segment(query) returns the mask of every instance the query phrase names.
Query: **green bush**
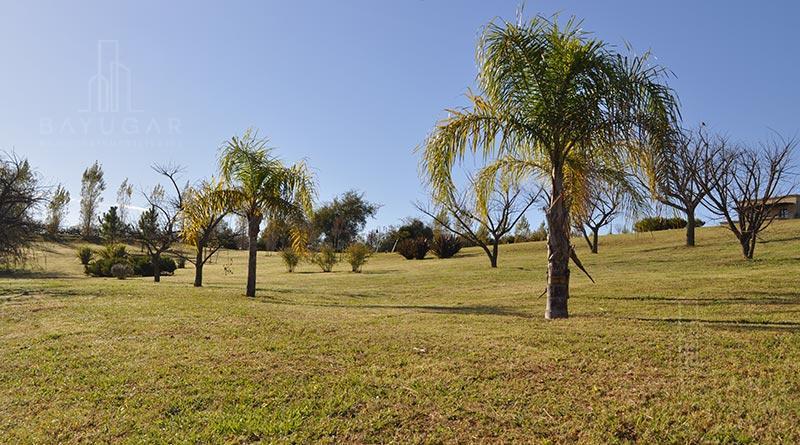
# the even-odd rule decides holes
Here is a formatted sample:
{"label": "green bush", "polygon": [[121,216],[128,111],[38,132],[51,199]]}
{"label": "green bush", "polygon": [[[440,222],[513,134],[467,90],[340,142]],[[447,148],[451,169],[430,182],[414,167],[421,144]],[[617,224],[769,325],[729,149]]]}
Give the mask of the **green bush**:
{"label": "green bush", "polygon": [[84,246],[77,249],[76,254],[77,257],[80,261],[83,266],[88,266],[91,260],[94,253],[92,249],[88,246]]}
{"label": "green bush", "polygon": [[371,253],[371,249],[363,243],[353,243],[345,251],[345,256],[351,267],[352,272],[360,273],[363,265],[365,265]]}
{"label": "green bush", "polygon": [[442,259],[451,258],[460,251],[462,247],[462,243],[460,238],[454,235],[444,234],[437,234],[433,239],[430,246],[431,250],[438,258]]}
{"label": "green bush", "polygon": [[289,273],[293,272],[296,267],[299,263],[301,259],[301,255],[296,252],[293,248],[289,247],[281,251],[281,256],[284,262]]}
{"label": "green bush", "polygon": [[126,264],[128,260],[119,258],[98,258],[85,266],[85,274],[96,277],[112,277],[112,267],[117,264]]}
{"label": "green bush", "polygon": [[338,258],[336,253],[333,247],[326,245],[321,248],[319,252],[315,253],[312,258],[312,262],[317,265],[321,268],[323,272],[331,272],[335,264],[338,263]]}
{"label": "green bush", "polygon": [[184,269],[186,266],[186,258],[181,256],[175,258],[176,265],[178,269]]}
{"label": "green bush", "polygon": [[[636,222],[633,227],[635,232],[647,232],[685,228],[687,224],[687,220],[677,217],[669,218],[659,217],[651,217],[645,218]],[[698,228],[704,225],[704,221],[695,218],[695,223]]]}
{"label": "green bush", "polygon": [[100,258],[111,260],[116,259],[123,259],[127,257],[127,251],[125,245],[112,243],[104,246],[104,248],[97,253]]}
{"label": "green bush", "polygon": [[[154,275],[154,273],[150,257],[145,255],[138,255],[133,257],[132,258],[132,263],[135,275],[148,277]],[[162,256],[160,259],[160,273],[163,275],[172,275],[177,268],[177,265],[172,258]]]}
{"label": "green bush", "polygon": [[117,263],[110,267],[110,274],[118,279],[123,280],[132,275],[133,275],[133,267],[129,263],[125,262],[126,263]]}
{"label": "green bush", "polygon": [[410,238],[404,239],[398,242],[396,247],[396,251],[405,258],[409,260],[414,259],[420,260],[424,258],[429,249],[429,243],[427,239],[423,237],[418,237],[416,238]]}
{"label": "green bush", "polygon": [[113,271],[114,266],[119,264],[130,267],[129,257],[127,253],[125,245],[111,243],[107,245],[102,249],[93,253],[96,257],[95,261],[91,261],[84,266],[86,274],[97,277],[109,277],[116,276]]}

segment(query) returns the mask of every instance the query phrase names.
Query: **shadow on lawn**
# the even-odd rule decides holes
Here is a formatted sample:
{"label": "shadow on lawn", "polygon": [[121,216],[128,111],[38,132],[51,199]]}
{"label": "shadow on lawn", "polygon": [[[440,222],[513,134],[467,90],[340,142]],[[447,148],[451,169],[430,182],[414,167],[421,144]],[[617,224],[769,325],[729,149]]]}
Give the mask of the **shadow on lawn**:
{"label": "shadow on lawn", "polygon": [[[531,314],[510,307],[483,305],[459,306],[423,305],[359,305],[357,306],[345,306],[349,308],[353,307],[365,309],[385,309],[408,310],[427,313],[450,314],[473,315],[484,315],[507,316],[526,318],[532,318]],[[341,307],[338,305],[326,305],[332,307]]]}
{"label": "shadow on lawn", "polygon": [[697,323],[707,325],[710,327],[735,330],[762,330],[785,331],[800,332],[800,323],[787,321],[776,321],[772,322],[766,321],[736,320],[715,320],[687,318],[644,318],[636,317],[634,318],[626,318],[629,320],[678,324],[683,323]]}
{"label": "shadow on lawn", "polygon": [[338,308],[350,310],[358,309],[359,310],[404,310],[423,313],[428,313],[458,315],[484,315],[505,316],[525,318],[533,318],[531,314],[516,309],[511,307],[485,305],[453,306],[431,305],[391,305],[369,304],[360,305],[356,304],[352,305],[338,304],[314,303],[312,302],[306,303],[284,300],[278,300],[270,298],[263,298],[259,300],[264,303],[290,305],[334,308]]}
{"label": "shadow on lawn", "polygon": [[0,269],[0,278],[23,279],[61,279],[72,278],[77,279],[82,277],[59,272],[39,270],[16,270]]}
{"label": "shadow on lawn", "polygon": [[628,301],[633,301],[646,302],[660,304],[684,304],[696,306],[729,305],[747,304],[748,305],[800,305],[800,293],[794,292],[766,292],[756,291],[751,294],[764,296],[733,297],[727,298],[706,298],[652,297],[641,296],[621,297],[596,297],[597,300]]}

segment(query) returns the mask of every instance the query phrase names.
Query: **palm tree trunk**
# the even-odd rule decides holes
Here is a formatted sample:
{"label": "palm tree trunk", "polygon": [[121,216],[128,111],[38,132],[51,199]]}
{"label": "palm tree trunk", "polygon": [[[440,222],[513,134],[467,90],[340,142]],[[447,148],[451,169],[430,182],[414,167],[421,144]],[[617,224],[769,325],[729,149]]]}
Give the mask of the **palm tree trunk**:
{"label": "palm tree trunk", "polygon": [[549,228],[548,239],[548,268],[547,301],[545,319],[568,318],[569,277],[570,273],[568,265],[570,254],[569,224],[568,209],[565,200],[563,179],[563,170],[558,166],[553,169],[551,202],[546,214]]}
{"label": "palm tree trunk", "polygon": [[198,246],[196,255],[195,264],[195,274],[194,287],[202,287],[203,275],[203,265],[204,267],[203,258],[203,248],[200,246]]}
{"label": "palm tree trunk", "polygon": [[261,220],[257,217],[250,217],[248,225],[248,233],[249,243],[248,248],[249,252],[248,257],[248,270],[246,295],[249,297],[255,297],[256,287],[257,254],[257,240],[259,232],[259,228]]}
{"label": "palm tree trunk", "polygon": [[695,217],[695,209],[693,208],[687,210],[686,242],[686,246],[691,247],[695,246],[695,230],[696,226]]}

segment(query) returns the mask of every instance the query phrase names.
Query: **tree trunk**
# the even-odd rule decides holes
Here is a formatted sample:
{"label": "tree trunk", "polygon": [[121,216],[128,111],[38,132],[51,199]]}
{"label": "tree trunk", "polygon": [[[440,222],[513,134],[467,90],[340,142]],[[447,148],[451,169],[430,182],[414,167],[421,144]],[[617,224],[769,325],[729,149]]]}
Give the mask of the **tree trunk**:
{"label": "tree trunk", "polygon": [[570,256],[570,237],[568,208],[564,197],[563,170],[559,164],[553,169],[551,202],[546,214],[549,229],[548,238],[548,273],[546,319],[568,318],[569,277],[570,273],[568,263]]}
{"label": "tree trunk", "polygon": [[160,254],[155,254],[151,256],[151,263],[153,268],[153,272],[154,282],[158,283],[159,282],[160,282],[161,275],[160,266]]}
{"label": "tree trunk", "polygon": [[695,208],[690,208],[687,212],[686,241],[686,246],[691,247],[695,246],[695,230],[696,226],[695,215]]}
{"label": "tree trunk", "polygon": [[257,245],[257,240],[259,232],[260,218],[253,217],[249,219],[248,233],[249,243],[248,248],[249,252],[248,259],[248,269],[246,295],[249,297],[255,297],[256,287]]}
{"label": "tree trunk", "polygon": [[591,247],[591,253],[596,254],[598,253],[598,237],[599,227],[594,227],[592,228],[593,236],[593,241]]}
{"label": "tree trunk", "polygon": [[583,223],[580,227],[581,232],[590,250],[593,250],[593,246],[592,241],[588,235],[588,234]]}
{"label": "tree trunk", "polygon": [[499,253],[499,242],[496,238],[493,243],[492,251],[492,255],[490,256],[491,266],[493,268],[497,268],[498,257]]}
{"label": "tree trunk", "polygon": [[740,239],[740,243],[742,247],[742,252],[745,259],[751,260],[753,257],[753,250],[754,246],[752,246],[750,233],[746,232],[742,232]]}
{"label": "tree trunk", "polygon": [[203,249],[201,246],[197,246],[197,252],[195,262],[195,274],[194,287],[202,287],[203,275],[203,265],[204,267],[203,258]]}

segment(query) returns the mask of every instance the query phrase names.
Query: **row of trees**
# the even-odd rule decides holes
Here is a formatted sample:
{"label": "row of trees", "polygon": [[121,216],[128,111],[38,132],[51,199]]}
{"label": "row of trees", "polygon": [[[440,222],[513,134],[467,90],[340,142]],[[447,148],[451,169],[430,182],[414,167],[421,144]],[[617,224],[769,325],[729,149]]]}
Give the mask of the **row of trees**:
{"label": "row of trees", "polygon": [[[482,248],[493,266],[497,266],[498,245],[540,197],[547,221],[548,269],[546,318],[567,318],[571,261],[583,270],[569,236],[577,229],[596,253],[599,230],[622,212],[634,212],[650,198],[687,215],[687,245],[694,245],[695,213],[700,204],[723,220],[741,244],[744,257],[752,258],[758,234],[774,220],[775,197],[786,192],[795,140],[779,140],[754,148],[736,146],[722,137],[682,130],[676,96],[666,82],[667,70],[650,62],[649,52],[639,56],[622,53],[582,30],[581,24],[573,18],[562,24],[540,16],[527,21],[489,23],[478,41],[478,92],[468,94],[471,106],[448,110],[448,117],[438,122],[421,147],[421,170],[431,193],[431,203],[417,206],[440,227]],[[202,266],[218,246],[218,229],[225,214],[234,213],[244,220],[249,249],[247,295],[254,296],[259,230],[264,221],[299,251],[317,238],[340,250],[378,209],[357,195],[346,195],[311,215],[315,181],[304,163],[284,166],[266,140],[250,130],[229,140],[220,148],[219,177],[194,187],[178,187],[179,168],[154,166],[169,185],[155,187],[147,196],[149,206],[133,229],[157,267],[158,259],[182,238],[195,246],[196,285],[202,284]],[[26,227],[30,212],[44,197],[27,163],[12,158],[1,171],[11,196],[23,194],[27,199],[12,202],[0,215],[11,220],[8,227]],[[105,184],[100,166],[96,163],[84,172],[81,193],[81,229],[85,236],[90,235]],[[50,202],[49,225],[58,228],[70,195],[57,189]],[[480,158],[488,162],[482,167],[466,173],[467,181],[455,180],[455,169]],[[132,191],[120,189],[122,199]]]}

